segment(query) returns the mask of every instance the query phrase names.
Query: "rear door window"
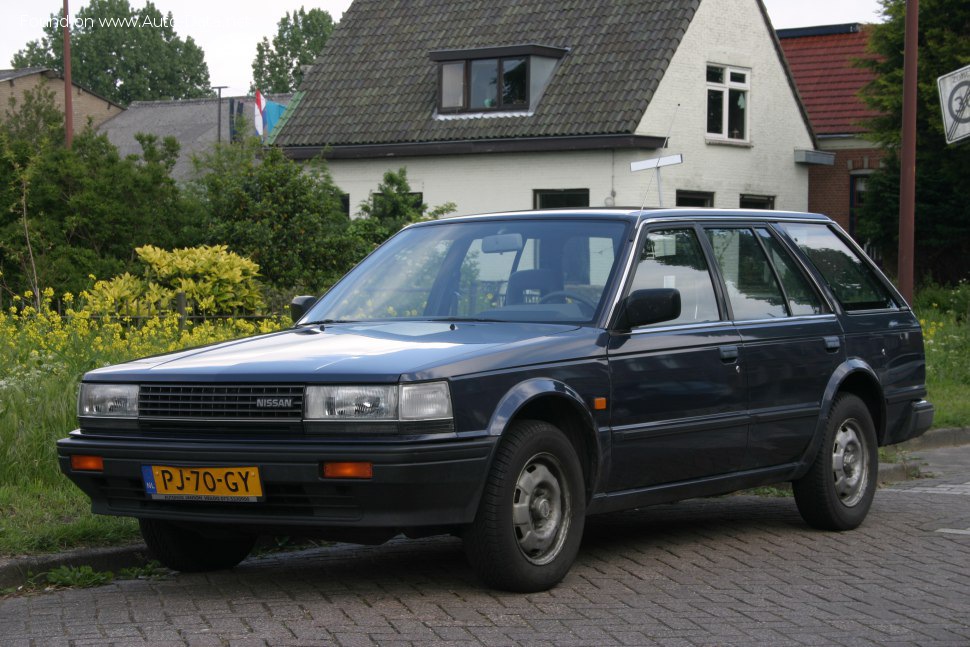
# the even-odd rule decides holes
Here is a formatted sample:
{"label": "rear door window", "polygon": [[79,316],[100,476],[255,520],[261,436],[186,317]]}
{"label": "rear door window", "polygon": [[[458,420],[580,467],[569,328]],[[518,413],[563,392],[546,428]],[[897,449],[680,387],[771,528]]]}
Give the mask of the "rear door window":
{"label": "rear door window", "polygon": [[798,264],[780,242],[768,230],[759,228],[755,230],[767,251],[771,261],[780,279],[792,316],[801,316],[821,314],[826,313],[827,309]]}
{"label": "rear door window", "polygon": [[785,299],[777,278],[762,248],[751,229],[731,228],[705,230],[720,268],[733,314],[734,320],[754,320],[784,317],[788,316]]}

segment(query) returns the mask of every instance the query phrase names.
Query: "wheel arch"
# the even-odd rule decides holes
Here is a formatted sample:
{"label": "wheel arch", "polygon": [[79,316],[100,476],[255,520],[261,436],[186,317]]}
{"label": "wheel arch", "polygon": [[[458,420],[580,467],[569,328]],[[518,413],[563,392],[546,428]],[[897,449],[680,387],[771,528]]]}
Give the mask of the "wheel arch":
{"label": "wheel arch", "polygon": [[597,438],[596,425],[592,414],[581,395],[568,385],[552,378],[535,378],[521,382],[508,391],[499,403],[489,423],[488,431],[490,435],[501,436],[517,420],[540,420],[553,425],[563,432],[574,447],[583,470],[587,502],[591,497],[600,474],[600,459],[601,451]]}
{"label": "wheel arch", "polygon": [[874,369],[866,362],[858,358],[850,358],[833,371],[823,395],[814,436],[801,461],[802,466],[798,471],[797,477],[804,475],[810,467],[823,440],[827,421],[836,397],[842,393],[848,393],[860,398],[870,412],[875,429],[878,445],[882,446],[886,431],[886,407],[884,394],[878,377]]}

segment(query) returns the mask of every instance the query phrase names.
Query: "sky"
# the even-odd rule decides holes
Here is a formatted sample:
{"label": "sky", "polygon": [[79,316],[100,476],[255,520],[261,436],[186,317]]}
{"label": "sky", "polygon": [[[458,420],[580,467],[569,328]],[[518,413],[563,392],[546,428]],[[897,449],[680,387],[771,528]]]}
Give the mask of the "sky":
{"label": "sky", "polygon": [[[164,14],[171,12],[176,32],[181,37],[191,36],[204,51],[212,85],[228,86],[222,96],[246,95],[251,81],[251,66],[256,50],[256,45],[264,36],[270,38],[275,34],[278,20],[287,12],[303,7],[308,10],[315,7],[328,11],[336,21],[350,5],[350,0],[314,0],[271,3],[261,0],[154,0],[155,6]],[[881,21],[879,0],[764,0],[774,27],[785,28],[859,22],[868,23]],[[62,6],[62,0],[0,0],[0,69],[9,68],[12,56],[28,42],[43,37],[43,26]],[[69,6],[71,15],[87,4],[87,0],[71,0]],[[133,7],[144,6],[144,0],[129,0]]]}

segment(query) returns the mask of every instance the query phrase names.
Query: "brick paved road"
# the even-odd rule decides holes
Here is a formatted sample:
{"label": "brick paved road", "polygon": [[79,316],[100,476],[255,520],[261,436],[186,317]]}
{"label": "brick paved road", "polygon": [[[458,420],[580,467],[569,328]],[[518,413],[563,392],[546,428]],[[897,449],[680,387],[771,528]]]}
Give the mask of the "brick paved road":
{"label": "brick paved road", "polygon": [[209,575],[180,575],[164,581],[121,581],[107,586],[0,600],[0,645],[19,645],[639,645],[970,645],[970,448],[966,447],[921,452],[940,477],[881,489],[867,523],[857,531],[840,534],[811,531],[800,520],[791,499],[742,496],[693,501],[591,520],[579,559],[567,579],[552,592],[525,596],[481,590],[464,563],[458,540],[442,538],[363,548],[344,546],[251,560],[233,571]]}

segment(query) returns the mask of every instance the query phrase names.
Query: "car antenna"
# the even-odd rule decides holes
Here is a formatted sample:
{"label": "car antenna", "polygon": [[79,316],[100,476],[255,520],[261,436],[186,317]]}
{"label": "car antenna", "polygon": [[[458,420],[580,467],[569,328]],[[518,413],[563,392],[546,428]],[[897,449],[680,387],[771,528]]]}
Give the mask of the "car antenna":
{"label": "car antenna", "polygon": [[[683,156],[679,154],[664,157],[660,157],[659,152],[657,157],[630,163],[631,172],[636,172],[651,169],[656,169],[656,178],[658,194],[659,207],[663,208],[663,201],[661,179],[661,168],[665,166],[669,166],[683,163]],[[680,106],[678,102],[670,122],[667,133],[662,145],[658,150],[665,150],[668,146],[670,137]],[[644,210],[649,190],[649,184],[644,191],[644,196],[640,211],[641,217]]]}

